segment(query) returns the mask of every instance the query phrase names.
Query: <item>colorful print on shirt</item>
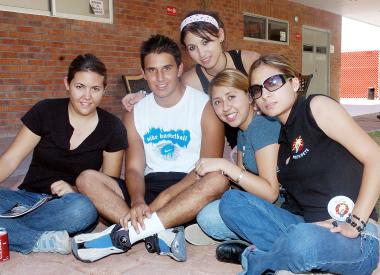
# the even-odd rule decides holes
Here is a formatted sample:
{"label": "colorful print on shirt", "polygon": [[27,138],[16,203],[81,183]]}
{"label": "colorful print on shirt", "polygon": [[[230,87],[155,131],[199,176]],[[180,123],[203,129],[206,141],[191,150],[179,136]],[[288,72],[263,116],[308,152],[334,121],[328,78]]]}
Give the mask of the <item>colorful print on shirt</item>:
{"label": "colorful print on shirt", "polygon": [[191,139],[189,130],[183,130],[179,129],[175,130],[170,130],[166,131],[160,128],[150,128],[148,132],[144,136],[144,143],[147,144],[151,143],[154,146],[156,154],[160,156],[163,160],[175,160],[178,158],[180,149],[187,147]]}
{"label": "colorful print on shirt", "polygon": [[305,147],[305,143],[302,137],[300,136],[299,136],[293,140],[291,144],[291,149],[293,154],[292,157],[294,159],[299,159],[305,156],[309,151],[309,149]]}

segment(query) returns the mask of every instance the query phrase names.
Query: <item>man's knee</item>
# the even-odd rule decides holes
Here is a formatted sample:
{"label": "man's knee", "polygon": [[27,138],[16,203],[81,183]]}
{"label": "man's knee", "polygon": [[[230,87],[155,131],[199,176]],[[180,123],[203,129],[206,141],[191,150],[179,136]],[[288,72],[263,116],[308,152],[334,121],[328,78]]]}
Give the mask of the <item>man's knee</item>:
{"label": "man's knee", "polygon": [[205,195],[206,197],[210,198],[210,202],[221,197],[222,195],[228,188],[229,187],[228,182],[225,177],[218,173],[209,173],[196,183],[196,187],[200,193]]}
{"label": "man's knee", "polygon": [[82,172],[81,172],[79,176],[77,177],[76,182],[76,186],[79,192],[86,194],[89,190],[96,188],[94,185],[97,183],[97,176],[99,172],[94,170],[86,170]]}

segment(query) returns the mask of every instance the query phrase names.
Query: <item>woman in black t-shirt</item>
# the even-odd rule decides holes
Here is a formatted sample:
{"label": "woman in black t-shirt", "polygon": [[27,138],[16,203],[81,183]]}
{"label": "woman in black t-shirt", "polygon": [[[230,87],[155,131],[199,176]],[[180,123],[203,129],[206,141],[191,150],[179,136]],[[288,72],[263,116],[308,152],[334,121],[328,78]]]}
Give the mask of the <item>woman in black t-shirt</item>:
{"label": "woman in black t-shirt", "polygon": [[88,169],[102,170],[105,174],[115,177],[120,175],[123,153],[127,145],[126,131],[121,121],[116,117],[98,107],[104,94],[107,81],[106,67],[98,58],[91,54],[78,55],[71,63],[64,82],[69,98],[49,99],[41,101],[31,108],[22,118],[23,125],[13,142],[0,158],[0,183],[13,173],[24,158],[33,150],[33,157],[26,176],[18,190],[0,189],[0,214],[29,208],[42,199],[51,196],[52,198],[35,210],[16,218],[0,218],[0,227],[4,227],[8,231],[10,249],[24,253],[35,252],[57,252],[63,254],[71,253],[69,235],[88,230],[94,226],[97,220],[97,212],[91,201],[85,196],[77,192],[75,185],[76,179],[81,172]]}
{"label": "woman in black t-shirt", "polygon": [[245,274],[262,274],[269,270],[289,270],[295,273],[318,271],[340,274],[371,274],[377,265],[379,257],[378,231],[376,222],[377,216],[374,208],[380,194],[380,148],[354,121],[341,105],[329,97],[322,95],[311,95],[307,98],[299,97],[297,93],[300,85],[299,74],[284,56],[273,54],[260,56],[253,64],[250,73],[250,92],[256,104],[264,114],[278,118],[282,125],[279,139],[278,172],[278,179],[287,192],[286,202],[283,208],[279,208],[257,197],[234,190],[226,192],[223,196],[219,208],[223,220],[231,230],[250,241],[254,246],[247,248],[242,256],[242,260]]}

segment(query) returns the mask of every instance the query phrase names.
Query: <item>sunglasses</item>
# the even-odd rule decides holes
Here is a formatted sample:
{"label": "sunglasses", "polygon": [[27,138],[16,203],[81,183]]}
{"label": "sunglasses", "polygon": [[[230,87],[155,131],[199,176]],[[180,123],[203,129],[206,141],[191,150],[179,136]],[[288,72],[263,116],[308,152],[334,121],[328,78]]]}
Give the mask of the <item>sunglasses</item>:
{"label": "sunglasses", "polygon": [[263,88],[264,88],[270,92],[273,92],[279,89],[283,86],[284,86],[287,81],[288,80],[294,78],[294,76],[286,74],[278,74],[270,77],[266,79],[263,83],[263,85],[258,85],[256,84],[249,87],[248,90],[251,95],[253,99],[257,99],[261,97],[262,96]]}

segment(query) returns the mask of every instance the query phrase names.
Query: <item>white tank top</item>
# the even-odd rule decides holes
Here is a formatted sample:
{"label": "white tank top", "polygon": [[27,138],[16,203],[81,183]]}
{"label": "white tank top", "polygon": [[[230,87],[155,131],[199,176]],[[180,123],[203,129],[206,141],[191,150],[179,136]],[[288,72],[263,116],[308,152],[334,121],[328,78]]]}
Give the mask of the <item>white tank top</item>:
{"label": "white tank top", "polygon": [[204,93],[187,86],[184,94],[177,104],[169,108],[162,107],[157,104],[152,93],[147,96],[134,106],[134,121],[136,129],[142,140],[144,145],[146,164],[145,171],[145,175],[154,172],[181,172],[188,173],[194,168],[196,161],[200,158],[201,141],[202,137],[201,122],[202,115],[205,105],[209,101],[209,97]]}

